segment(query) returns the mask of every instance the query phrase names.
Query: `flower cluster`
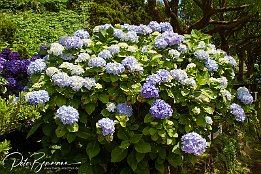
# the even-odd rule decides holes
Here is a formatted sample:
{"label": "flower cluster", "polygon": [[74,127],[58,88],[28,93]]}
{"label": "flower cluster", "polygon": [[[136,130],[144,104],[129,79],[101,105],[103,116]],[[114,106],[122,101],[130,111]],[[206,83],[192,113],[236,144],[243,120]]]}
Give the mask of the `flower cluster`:
{"label": "flower cluster", "polygon": [[78,122],[79,117],[79,113],[77,109],[76,109],[71,106],[64,106],[66,105],[62,106],[58,109],[56,113],[56,117],[60,119],[61,122],[66,125],[68,124],[69,125],[73,124]]}
{"label": "flower cluster", "polygon": [[155,98],[159,97],[159,89],[153,84],[149,83],[145,83],[141,88],[141,93],[143,98]]}
{"label": "flower cluster", "polygon": [[38,74],[45,70],[47,68],[46,64],[43,59],[38,59],[36,60],[29,65],[27,71],[28,75]]}
{"label": "flower cluster", "polygon": [[181,149],[186,153],[188,153],[193,154],[197,156],[203,154],[205,151],[207,146],[206,139],[205,139],[200,135],[199,134],[194,132],[190,132],[182,136],[181,141],[182,141],[181,145],[182,143]]}
{"label": "flower cluster", "polygon": [[115,125],[114,121],[108,118],[103,118],[99,120],[97,124],[99,128],[100,127],[102,130],[102,132],[104,136],[108,135],[112,135],[115,131]]}
{"label": "flower cluster", "polygon": [[174,31],[167,31],[163,33],[156,38],[154,42],[154,46],[157,48],[161,48],[163,49],[167,47],[168,46],[176,45],[181,43],[183,40],[184,39],[183,36],[173,32]]}
{"label": "flower cluster", "polygon": [[237,97],[242,103],[247,104],[251,104],[253,102],[253,98],[252,95],[251,95],[246,87],[239,87],[237,90]]}
{"label": "flower cluster", "polygon": [[143,72],[143,67],[140,66],[137,59],[131,56],[127,56],[127,57],[123,59],[121,63],[132,72],[139,71],[139,72]]}
{"label": "flower cluster", "polygon": [[106,70],[107,73],[117,75],[124,72],[125,70],[124,66],[120,63],[107,63],[106,68],[105,66]]}
{"label": "flower cluster", "polygon": [[241,106],[235,103],[233,103],[229,108],[231,113],[235,116],[237,121],[243,122],[245,119],[245,113]]}
{"label": "flower cluster", "polygon": [[163,100],[161,99],[157,99],[157,100],[153,102],[152,106],[151,106],[149,111],[150,113],[153,117],[153,118],[160,119],[164,119],[172,116],[173,110],[170,105]]}
{"label": "flower cluster", "polygon": [[40,91],[35,91],[27,93],[25,98],[30,104],[37,105],[41,103],[42,104],[44,104],[48,102],[50,98],[48,92],[44,90],[38,90]]}
{"label": "flower cluster", "polygon": [[132,106],[127,104],[127,102],[123,103],[119,103],[117,106],[117,112],[121,115],[126,115],[128,117],[132,116],[133,112]]}

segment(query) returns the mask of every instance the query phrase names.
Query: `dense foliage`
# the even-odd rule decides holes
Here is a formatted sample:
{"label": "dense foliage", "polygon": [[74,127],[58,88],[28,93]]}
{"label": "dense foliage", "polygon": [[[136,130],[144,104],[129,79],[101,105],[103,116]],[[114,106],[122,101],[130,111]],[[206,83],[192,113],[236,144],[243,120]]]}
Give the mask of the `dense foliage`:
{"label": "dense foliage", "polygon": [[42,140],[46,153],[51,154],[49,150],[50,145],[56,145],[61,147],[51,156],[55,159],[63,158],[73,161],[81,161],[82,163],[79,173],[89,172],[98,173],[124,173],[131,171],[138,173],[150,173],[155,169],[162,173],[169,164],[175,167],[182,166],[184,162],[196,162],[195,157],[204,153],[210,141],[208,136],[212,130],[216,130],[221,123],[229,130],[235,130],[246,119],[245,112],[250,109],[249,104],[253,102],[253,98],[244,86],[235,91],[231,89],[234,76],[234,69],[237,64],[233,58],[209,43],[210,37],[193,30],[191,35],[183,36],[173,32],[170,23],[164,23],[151,22],[148,26],[120,25],[113,26],[109,24],[95,27],[91,38],[88,32],[81,30],[76,31],[72,37],[61,37],[59,41],[46,46],[48,55],[43,59],[38,59],[27,68],[33,83],[26,98],[28,102],[34,105],[44,105],[48,108],[40,123],[45,136]]}

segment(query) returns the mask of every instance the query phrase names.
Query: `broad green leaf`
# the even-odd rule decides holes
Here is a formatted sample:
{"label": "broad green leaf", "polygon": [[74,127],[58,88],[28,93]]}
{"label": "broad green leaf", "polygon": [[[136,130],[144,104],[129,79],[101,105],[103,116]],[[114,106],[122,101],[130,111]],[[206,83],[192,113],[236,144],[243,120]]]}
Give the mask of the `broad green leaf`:
{"label": "broad green leaf", "polygon": [[123,149],[119,147],[116,147],[112,150],[111,155],[111,162],[119,162],[123,160],[127,155],[128,153],[128,149]]}
{"label": "broad green leaf", "polygon": [[65,135],[67,131],[65,126],[61,125],[60,126],[59,125],[55,131],[57,137],[61,137]]}
{"label": "broad green leaf", "polygon": [[94,174],[93,170],[91,165],[90,165],[88,162],[83,164],[79,167],[78,174]]}
{"label": "broad green leaf", "polygon": [[87,153],[90,159],[90,160],[94,157],[98,155],[100,151],[99,143],[97,141],[93,141],[93,142],[88,143],[86,150]]}
{"label": "broad green leaf", "polygon": [[59,95],[55,97],[55,101],[57,106],[61,106],[66,105],[66,98],[64,96],[60,95]]}
{"label": "broad green leaf", "polygon": [[78,124],[76,122],[75,124],[69,125],[67,125],[67,130],[70,132],[77,132],[79,128]]}
{"label": "broad green leaf", "polygon": [[130,143],[130,141],[129,140],[125,140],[123,141],[122,141],[119,147],[123,149],[125,149],[129,147]]}
{"label": "broad green leaf", "polygon": [[26,139],[27,139],[36,132],[39,127],[40,127],[43,122],[40,122],[33,125],[33,126],[28,133]]}
{"label": "broad green leaf", "polygon": [[160,173],[164,173],[164,162],[163,164],[159,164],[159,163],[155,161],[155,167]]}
{"label": "broad green leaf", "polygon": [[79,131],[75,133],[77,134],[76,135],[81,138],[86,139],[91,139],[93,136],[93,134],[87,132]]}
{"label": "broad green leaf", "polygon": [[104,103],[108,103],[109,101],[109,96],[105,94],[101,94],[100,96],[99,94],[99,100],[103,102]]}
{"label": "broad green leaf", "polygon": [[130,139],[131,143],[133,143],[134,144],[139,142],[142,137],[142,134],[137,134],[133,135]]}
{"label": "broad green leaf", "polygon": [[151,147],[150,143],[144,142],[142,141],[136,144],[135,145],[135,150],[140,153],[147,153],[151,151]]}
{"label": "broad green leaf", "polygon": [[145,153],[141,153],[137,152],[135,153],[136,155],[136,159],[138,163],[144,159],[145,155]]}
{"label": "broad green leaf", "polygon": [[135,152],[133,150],[128,156],[127,161],[129,165],[132,169],[134,172],[137,168],[137,165],[138,163],[135,156]]}
{"label": "broad green leaf", "polygon": [[205,127],[206,123],[205,118],[203,115],[201,115],[196,118],[196,122],[198,126]]}
{"label": "broad green leaf", "polygon": [[90,103],[85,106],[85,111],[90,115],[94,112],[96,105],[92,103]]}
{"label": "broad green leaf", "polygon": [[74,133],[68,133],[66,136],[67,139],[69,143],[73,142],[76,138],[76,134]]}

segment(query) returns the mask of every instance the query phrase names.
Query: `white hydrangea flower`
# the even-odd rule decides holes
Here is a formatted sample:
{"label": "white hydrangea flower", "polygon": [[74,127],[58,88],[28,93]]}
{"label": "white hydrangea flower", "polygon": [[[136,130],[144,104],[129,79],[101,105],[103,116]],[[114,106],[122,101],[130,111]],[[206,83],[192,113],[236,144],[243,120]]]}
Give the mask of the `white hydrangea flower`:
{"label": "white hydrangea flower", "polygon": [[61,55],[64,49],[64,48],[61,44],[57,43],[52,43],[50,47],[50,50],[48,52],[49,54],[53,54],[53,55],[57,56]]}
{"label": "white hydrangea flower", "polygon": [[93,43],[91,39],[82,39],[83,42],[85,46],[89,46]]}
{"label": "white hydrangea flower", "polygon": [[195,106],[192,110],[192,112],[196,115],[200,114],[201,110],[200,108],[196,107]]}
{"label": "white hydrangea flower", "polygon": [[186,68],[187,69],[189,69],[196,68],[196,64],[192,63],[189,63]]}
{"label": "white hydrangea flower", "polygon": [[84,86],[85,87],[89,90],[91,90],[91,88],[96,86],[96,80],[93,78],[85,77],[83,84]]}
{"label": "white hydrangea flower", "polygon": [[58,70],[60,69],[58,69],[55,67],[48,67],[46,70],[46,75],[50,77],[56,73],[61,71]]}
{"label": "white hydrangea flower", "polygon": [[115,112],[113,111],[117,108],[116,107],[115,103],[110,102],[106,104],[106,109],[110,112]]}
{"label": "white hydrangea flower", "polygon": [[207,116],[206,115],[205,119],[207,123],[208,124],[212,125],[213,122],[211,117]]}
{"label": "white hydrangea flower", "polygon": [[139,49],[135,46],[128,46],[127,52],[128,51],[129,51],[133,53],[134,53]]}
{"label": "white hydrangea flower", "polygon": [[224,89],[220,90],[222,96],[224,97],[229,101],[231,101],[233,96],[232,95],[228,90]]}
{"label": "white hydrangea flower", "polygon": [[178,59],[179,58],[181,53],[179,51],[172,49],[171,49],[168,51],[168,55],[173,58]]}
{"label": "white hydrangea flower", "polygon": [[71,69],[74,65],[72,63],[68,62],[64,62],[58,67],[60,68]]}
{"label": "white hydrangea flower", "polygon": [[84,81],[85,79],[79,76],[71,76],[70,79],[70,88],[71,86],[74,91],[78,91],[83,87]]}
{"label": "white hydrangea flower", "polygon": [[84,73],[84,69],[79,65],[74,65],[70,68],[71,74],[72,75],[80,75]]}
{"label": "white hydrangea flower", "polygon": [[90,55],[87,53],[81,53],[77,56],[79,57],[75,60],[76,63],[80,62],[84,62],[90,59]]}
{"label": "white hydrangea flower", "polygon": [[121,48],[128,48],[128,44],[124,42],[120,42],[119,44],[118,42],[118,46]]}

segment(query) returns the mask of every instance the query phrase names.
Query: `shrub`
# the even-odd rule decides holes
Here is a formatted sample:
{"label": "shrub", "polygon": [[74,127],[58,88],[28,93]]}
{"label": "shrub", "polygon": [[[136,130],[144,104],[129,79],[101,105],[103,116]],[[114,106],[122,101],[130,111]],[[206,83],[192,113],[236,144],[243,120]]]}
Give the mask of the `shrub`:
{"label": "shrub", "polygon": [[13,21],[13,20],[10,19],[5,17],[6,16],[0,15],[0,42],[6,42],[8,44],[12,44],[15,39],[15,35],[17,30],[17,26],[16,25]]}
{"label": "shrub", "polygon": [[[170,24],[165,22],[160,23],[152,22],[148,25],[117,25],[113,26],[109,24],[95,27],[91,39],[86,31],[78,31],[71,37],[61,37],[59,42],[49,44],[47,49],[48,55],[44,60],[40,60],[33,66],[28,67],[33,85],[30,89],[30,92],[44,90],[49,93],[45,98],[35,96],[35,101],[45,103],[48,108],[42,118],[41,126],[45,136],[42,140],[46,152],[55,159],[63,158],[72,161],[81,161],[82,165],[78,173],[126,173],[130,172],[139,173],[150,173],[157,169],[161,174],[170,166],[177,168],[185,163],[195,163],[198,156],[202,155],[210,144],[209,133],[220,125],[232,131],[240,127],[245,118],[245,111],[250,110],[251,96],[246,88],[241,88],[236,91],[232,90],[234,71],[236,63],[233,58],[209,43],[210,36],[194,31],[189,35],[183,36],[173,32]],[[51,153],[49,148],[50,144],[60,147],[55,153]]]}

